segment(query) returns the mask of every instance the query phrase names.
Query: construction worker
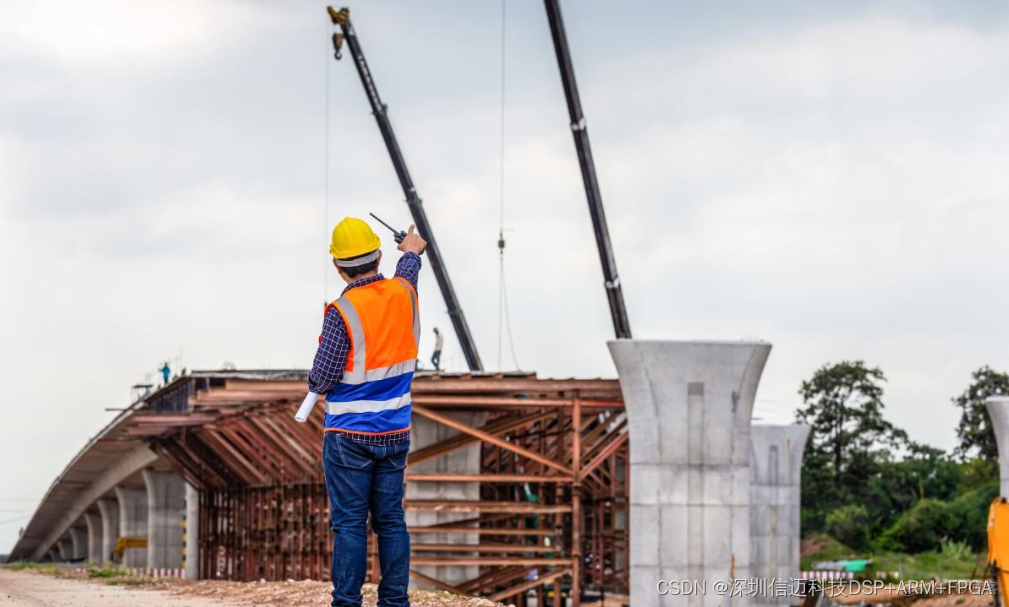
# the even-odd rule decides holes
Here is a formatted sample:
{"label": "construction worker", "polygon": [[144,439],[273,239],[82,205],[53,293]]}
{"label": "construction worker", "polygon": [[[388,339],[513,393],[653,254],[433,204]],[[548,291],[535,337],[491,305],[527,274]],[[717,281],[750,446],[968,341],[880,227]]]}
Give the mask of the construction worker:
{"label": "construction worker", "polygon": [[420,332],[417,282],[421,264],[420,256],[427,244],[411,227],[397,249],[403,252],[393,278],[387,279],[378,271],[382,256],[379,238],[365,221],[347,217],[333,229],[330,251],[339,276],[348,284],[341,297],[327,306],[320,342],[308,380],[309,391],[325,396],[326,408],[323,459],[331,511],[331,528],[335,532],[332,566],[332,607],[361,607],[366,567],[366,522],[369,511],[378,540],[381,580],[378,589],[378,607],[408,607],[410,542],[403,511],[404,475],[410,438],[411,405],[410,388],[416,364]]}
{"label": "construction worker", "polygon": [[438,327],[434,327],[435,341],[435,346],[431,358],[431,362],[435,370],[436,371],[440,371],[440,360],[444,342],[444,338]]}

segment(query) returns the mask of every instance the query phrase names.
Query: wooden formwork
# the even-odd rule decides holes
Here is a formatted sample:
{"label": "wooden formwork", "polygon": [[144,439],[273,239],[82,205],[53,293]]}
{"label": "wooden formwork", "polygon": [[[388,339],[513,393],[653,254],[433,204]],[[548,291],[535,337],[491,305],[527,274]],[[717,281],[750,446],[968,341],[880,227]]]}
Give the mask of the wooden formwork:
{"label": "wooden formwork", "polygon": [[[616,380],[541,380],[531,376],[435,376],[416,378],[413,389],[414,414],[453,429],[453,436],[410,453],[407,483],[477,483],[479,500],[404,500],[405,510],[462,513],[451,522],[408,528],[414,538],[410,575],[419,582],[462,594],[481,595],[523,606],[535,595],[538,605],[563,605],[567,596],[576,607],[583,590],[627,591],[628,470],[626,421]],[[154,413],[138,430],[150,438],[153,448],[201,492],[199,531],[201,576],[239,580],[328,579],[332,547],[327,496],[321,470],[321,415],[317,414],[306,424],[294,423],[292,413],[304,392],[304,381],[264,381],[245,377],[195,383],[189,392],[189,410]],[[481,446],[479,473],[416,472],[414,466],[474,444]],[[479,574],[464,582],[451,584],[416,570],[419,566],[474,566]],[[478,427],[459,422],[452,411],[486,411],[486,423]],[[370,538],[368,581],[379,580],[374,537]],[[419,539],[434,533],[458,540],[427,544]]]}

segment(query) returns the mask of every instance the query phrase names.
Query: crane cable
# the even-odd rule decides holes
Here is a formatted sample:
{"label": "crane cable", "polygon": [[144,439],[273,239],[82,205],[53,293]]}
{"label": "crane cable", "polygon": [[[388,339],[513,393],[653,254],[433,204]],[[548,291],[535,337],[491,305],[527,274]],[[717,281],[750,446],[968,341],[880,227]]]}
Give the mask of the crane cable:
{"label": "crane cable", "polygon": [[519,370],[520,366],[517,359],[508,308],[507,293],[505,275],[505,248],[504,227],[505,199],[505,111],[506,89],[506,4],[507,0],[501,0],[500,102],[500,152],[499,183],[499,236],[498,240],[499,258],[499,289],[498,340],[498,369],[502,370],[503,331],[506,327],[509,346],[515,370]]}

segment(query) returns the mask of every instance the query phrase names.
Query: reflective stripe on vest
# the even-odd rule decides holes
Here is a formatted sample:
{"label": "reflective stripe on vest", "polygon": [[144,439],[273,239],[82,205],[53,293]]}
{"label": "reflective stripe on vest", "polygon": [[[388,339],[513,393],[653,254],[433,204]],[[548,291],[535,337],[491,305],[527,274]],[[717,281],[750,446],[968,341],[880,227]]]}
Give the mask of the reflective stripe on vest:
{"label": "reflective stripe on vest", "polygon": [[[404,278],[396,278],[353,289],[332,304],[344,319],[351,345],[351,351],[343,378],[326,397],[326,410],[329,415],[341,415],[349,413],[374,413],[398,409],[410,404],[410,387],[415,366],[420,333],[419,312],[415,290]],[[401,292],[395,284],[405,289],[410,302],[409,313],[405,308]],[[373,304],[360,310],[351,299],[358,299]],[[408,322],[411,326],[412,339],[403,333]],[[365,326],[370,327],[375,334],[369,335]]]}

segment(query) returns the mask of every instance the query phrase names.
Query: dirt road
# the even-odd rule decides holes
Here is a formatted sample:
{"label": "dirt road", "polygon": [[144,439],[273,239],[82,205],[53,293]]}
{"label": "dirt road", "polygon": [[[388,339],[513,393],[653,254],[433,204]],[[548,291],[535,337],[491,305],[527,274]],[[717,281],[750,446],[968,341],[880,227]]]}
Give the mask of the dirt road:
{"label": "dirt road", "polygon": [[[49,569],[22,570],[0,567],[0,607],[296,607],[323,607],[330,604],[330,583],[316,581],[255,582],[247,583],[219,581],[143,580],[127,577],[120,577],[89,580],[85,569],[58,569],[49,565]],[[411,591],[410,598],[412,607],[506,607],[485,599],[453,595],[439,591]],[[363,589],[365,607],[375,607],[377,598],[376,587],[368,583]],[[142,584],[142,587],[132,586],[127,584]]]}
{"label": "dirt road", "polygon": [[155,606],[178,607],[227,607],[233,605],[216,599],[176,596],[163,591],[131,589],[127,587],[106,585],[70,579],[64,579],[29,571],[20,571],[0,568],[0,607],[151,607]]}

